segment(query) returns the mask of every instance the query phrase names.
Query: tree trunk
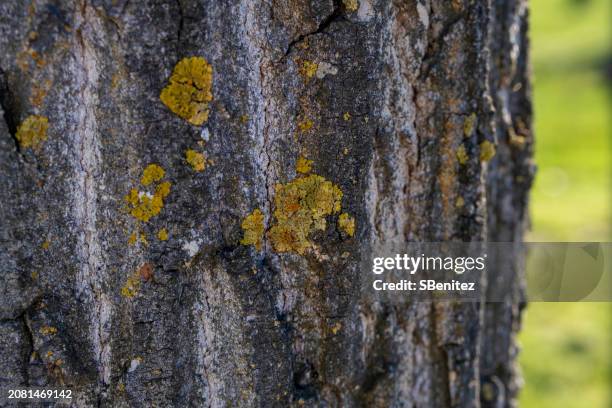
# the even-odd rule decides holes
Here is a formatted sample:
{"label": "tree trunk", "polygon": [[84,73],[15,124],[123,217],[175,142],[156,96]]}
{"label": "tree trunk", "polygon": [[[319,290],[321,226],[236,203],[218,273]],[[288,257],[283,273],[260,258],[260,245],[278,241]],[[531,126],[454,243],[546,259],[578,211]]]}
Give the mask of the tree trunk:
{"label": "tree trunk", "polygon": [[377,0],[161,1],[93,0],[88,2],[11,0],[0,3],[0,187],[3,194],[0,209],[0,386],[54,386],[74,389],[75,406],[309,406],[514,407],[517,391],[515,336],[520,322],[521,297],[520,278],[512,289],[514,303],[410,302],[404,305],[364,302],[360,295],[360,263],[373,245],[387,240],[424,241],[521,241],[526,221],[527,194],[532,178],[530,88],[528,76],[526,6],[523,0]]}

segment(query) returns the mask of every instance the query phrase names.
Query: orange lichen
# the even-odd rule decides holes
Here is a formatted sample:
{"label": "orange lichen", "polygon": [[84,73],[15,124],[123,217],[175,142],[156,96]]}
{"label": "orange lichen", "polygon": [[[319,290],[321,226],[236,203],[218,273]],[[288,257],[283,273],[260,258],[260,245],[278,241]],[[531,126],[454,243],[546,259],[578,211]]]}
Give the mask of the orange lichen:
{"label": "orange lichen", "polygon": [[47,117],[36,115],[30,115],[20,124],[15,135],[21,147],[26,148],[30,147],[35,149],[47,139],[48,119]]}
{"label": "orange lichen", "polygon": [[[128,206],[130,214],[135,218],[144,222],[148,222],[150,218],[159,214],[164,205],[164,200],[170,192],[171,184],[167,180],[156,185],[153,193],[144,191],[140,191],[133,187],[125,197],[125,200]],[[151,164],[144,171],[141,180],[141,185],[147,186],[162,179],[165,174],[164,170],[159,165]],[[130,243],[135,243],[135,238],[130,237]],[[146,238],[142,241],[146,243]]]}
{"label": "orange lichen", "polygon": [[264,232],[264,218],[263,213],[258,209],[256,209],[250,214],[246,216],[241,225],[243,232],[243,237],[240,242],[243,245],[254,245],[257,250],[260,250],[262,244]]}
{"label": "orange lichen", "polygon": [[160,241],[164,241],[168,240],[168,236],[169,236],[168,232],[166,228],[163,228],[159,230],[156,236]]}
{"label": "orange lichen", "polygon": [[212,67],[205,58],[199,57],[192,57],[183,59],[177,63],[169,80],[169,84],[163,89],[160,95],[161,101],[173,112],[190,123],[199,126],[208,120],[209,112],[209,103],[213,100],[212,91],[212,80],[213,72]]}
{"label": "orange lichen", "polygon": [[42,83],[42,85],[36,84],[32,85],[30,92],[30,99],[29,97],[30,102],[33,106],[40,107],[44,101],[50,88],[52,84],[51,80],[47,80]]}
{"label": "orange lichen", "polygon": [[153,277],[153,266],[150,262],[146,262],[139,268],[138,272],[140,276],[141,279],[145,281],[149,281],[154,278]]}
{"label": "orange lichen", "polygon": [[483,162],[487,162],[490,160],[495,156],[496,152],[495,145],[489,141],[485,139],[480,145],[480,160]]}
{"label": "orange lichen", "polygon": [[348,235],[348,236],[353,237],[355,232],[355,219],[348,214],[347,213],[343,213],[339,216],[338,221],[338,225],[339,229]]}
{"label": "orange lichen", "polygon": [[339,212],[341,208],[342,191],[333,183],[318,175],[313,174],[298,178],[286,184],[277,184],[276,188],[274,217],[276,222],[271,228],[268,235],[276,251],[281,252],[294,252],[302,254],[313,245],[308,236],[316,230],[324,230],[326,226],[326,216]]}
{"label": "orange lichen", "polygon": [[315,62],[304,60],[301,64],[299,71],[302,76],[308,79],[312,78],[316,73],[318,68],[318,64]]}
{"label": "orange lichen", "polygon": [[185,153],[186,161],[194,170],[199,172],[204,170],[206,166],[206,159],[203,153],[196,151],[192,149],[188,149]]}
{"label": "orange lichen", "polygon": [[456,154],[458,162],[462,165],[465,165],[468,161],[469,157],[467,153],[464,145],[460,145],[458,149],[457,150]]}
{"label": "orange lichen", "polygon": [[313,161],[300,156],[297,161],[296,166],[296,171],[299,173],[306,174],[310,173]]}
{"label": "orange lichen", "polygon": [[128,298],[132,298],[138,294],[142,281],[148,282],[154,280],[154,265],[148,262],[145,262],[135,271],[129,276],[120,291],[122,296]]}

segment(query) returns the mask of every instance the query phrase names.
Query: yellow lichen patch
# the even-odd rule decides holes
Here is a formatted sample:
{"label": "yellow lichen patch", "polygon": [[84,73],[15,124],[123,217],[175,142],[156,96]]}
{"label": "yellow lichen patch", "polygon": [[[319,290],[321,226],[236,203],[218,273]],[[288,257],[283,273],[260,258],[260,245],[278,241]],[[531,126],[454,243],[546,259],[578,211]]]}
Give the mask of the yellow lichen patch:
{"label": "yellow lichen patch", "polygon": [[465,204],[465,202],[463,198],[462,197],[458,197],[456,200],[455,205],[457,208],[462,208]]}
{"label": "yellow lichen patch", "polygon": [[494,144],[487,140],[484,140],[480,145],[480,160],[484,162],[488,162],[490,160],[495,156],[496,152],[496,150]]}
{"label": "yellow lichen patch", "polygon": [[339,212],[341,207],[342,191],[335,185],[321,176],[312,174],[305,177],[298,178],[286,184],[277,184],[276,188],[274,217],[276,222],[271,228],[268,235],[274,247],[277,252],[295,252],[302,255],[305,250],[312,247],[312,242],[309,241],[309,235],[316,230],[324,230],[326,226],[326,216]]}
{"label": "yellow lichen patch", "polygon": [[[133,187],[125,197],[125,200],[128,206],[130,214],[135,218],[144,222],[148,222],[150,218],[159,214],[164,205],[164,200],[170,192],[171,184],[167,180],[158,184],[155,188],[153,193],[141,191]],[[165,173],[163,169],[156,165],[152,164],[146,168],[141,179],[141,185],[147,186],[161,179]],[[132,244],[136,242],[135,238],[129,237]],[[141,238],[146,244],[146,238],[142,235]]]}
{"label": "yellow lichen patch", "polygon": [[305,119],[298,123],[298,128],[302,133],[306,132],[312,128],[314,124],[312,120],[308,119]]}
{"label": "yellow lichen patch", "polygon": [[57,328],[50,326],[44,326],[40,328],[39,331],[42,335],[54,335],[58,332]]}
{"label": "yellow lichen patch", "polygon": [[464,145],[460,145],[458,149],[457,150],[456,154],[458,162],[462,165],[465,165],[468,161],[469,157],[468,156]]}
{"label": "yellow lichen patch", "polygon": [[475,113],[472,113],[465,119],[463,127],[464,136],[469,138],[472,134],[475,128],[477,117]]}
{"label": "yellow lichen patch", "polygon": [[141,183],[143,186],[147,186],[154,182],[161,180],[165,176],[165,171],[159,165],[153,164],[149,164],[144,170],[141,179]]}
{"label": "yellow lichen patch", "polygon": [[261,249],[264,231],[264,218],[263,213],[258,209],[256,209],[250,214],[246,216],[241,225],[243,232],[243,237],[240,242],[243,245],[254,245],[257,250]]}
{"label": "yellow lichen patch", "polygon": [[186,161],[194,170],[199,172],[204,170],[206,166],[206,159],[203,153],[198,152],[192,149],[188,149],[185,153]]}
{"label": "yellow lichen patch", "polygon": [[313,77],[316,73],[318,68],[318,64],[314,62],[306,60],[301,63],[299,70],[299,71],[302,76],[309,79]]}
{"label": "yellow lichen patch", "polygon": [[47,117],[36,115],[30,115],[19,126],[16,133],[16,137],[19,143],[22,148],[36,148],[47,139],[48,119]]}
{"label": "yellow lichen patch", "polygon": [[158,196],[158,195],[164,198],[169,194],[171,186],[171,183],[167,181],[161,183],[156,187],[155,191],[155,195]]}
{"label": "yellow lichen patch", "polygon": [[515,134],[517,133],[511,132],[510,133],[510,144],[515,147],[522,149],[525,147],[527,140],[526,136]]}
{"label": "yellow lichen patch", "polygon": [[350,12],[354,12],[358,10],[359,8],[359,4],[358,0],[342,0],[342,2],[346,11]]}
{"label": "yellow lichen patch", "polygon": [[355,219],[348,214],[347,213],[343,213],[339,216],[338,221],[338,225],[339,229],[348,235],[348,236],[353,237],[355,232]]}
{"label": "yellow lichen patch", "polygon": [[345,121],[349,121],[351,118],[351,116],[349,112],[345,112],[343,115],[344,122]]}
{"label": "yellow lichen patch", "polygon": [[169,236],[168,232],[166,228],[163,228],[159,230],[156,236],[160,241],[164,241],[168,240],[168,236]]}
{"label": "yellow lichen patch", "polygon": [[130,237],[128,239],[128,243],[129,245],[133,245],[137,242],[138,238],[138,234],[136,232],[132,232],[130,235]]}
{"label": "yellow lichen patch", "polygon": [[48,240],[46,240],[41,244],[41,248],[45,250],[47,250],[48,249],[50,245],[50,241]]}
{"label": "yellow lichen patch", "polygon": [[244,124],[248,123],[249,119],[250,119],[248,114],[244,114],[240,116],[240,121],[243,125]]}
{"label": "yellow lichen patch", "polygon": [[195,125],[201,125],[208,120],[209,112],[209,104],[212,100],[212,67],[203,57],[191,57],[182,59],[175,67],[169,80],[169,84],[163,89],[160,95],[161,101],[173,112],[182,118]]}
{"label": "yellow lichen patch", "polygon": [[137,273],[129,277],[124,285],[121,289],[121,295],[127,298],[133,298],[137,294],[140,287],[140,278]]}
{"label": "yellow lichen patch", "polygon": [[313,161],[300,156],[297,161],[296,166],[296,171],[299,173],[306,174],[310,173]]}

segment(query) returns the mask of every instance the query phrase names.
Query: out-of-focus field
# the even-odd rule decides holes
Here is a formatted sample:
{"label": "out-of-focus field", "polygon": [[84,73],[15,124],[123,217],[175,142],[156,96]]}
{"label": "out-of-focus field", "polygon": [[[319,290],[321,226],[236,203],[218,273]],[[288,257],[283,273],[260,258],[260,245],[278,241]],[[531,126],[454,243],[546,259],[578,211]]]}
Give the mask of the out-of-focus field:
{"label": "out-of-focus field", "polygon": [[[534,72],[534,88],[537,176],[531,199],[532,231],[527,238],[531,241],[611,241],[612,144],[610,75],[612,0],[530,0],[532,60]],[[604,303],[533,303],[528,306],[519,340],[522,347],[520,358],[525,384],[520,398],[521,406],[529,408],[568,407],[610,408],[612,403],[612,305]]]}

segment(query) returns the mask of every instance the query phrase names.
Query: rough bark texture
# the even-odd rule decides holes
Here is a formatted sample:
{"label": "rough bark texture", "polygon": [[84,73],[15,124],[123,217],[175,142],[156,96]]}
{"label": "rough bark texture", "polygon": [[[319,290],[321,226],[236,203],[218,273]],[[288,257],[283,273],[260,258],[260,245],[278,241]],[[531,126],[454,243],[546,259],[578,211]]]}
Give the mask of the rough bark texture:
{"label": "rough bark texture", "polygon": [[[520,241],[525,227],[527,195],[532,176],[526,9],[523,0],[380,0],[157,1],[97,0],[87,1],[0,1],[0,249],[0,385],[64,385],[75,390],[75,406],[302,406],[504,407],[516,405],[517,385],[515,336],[520,322],[521,288],[517,277],[514,301],[505,304],[445,303],[368,304],[359,299],[360,257],[374,244],[397,238],[409,241]],[[268,227],[272,224],[276,185],[296,178],[295,165],[299,155],[313,160],[313,172],[336,184],[343,191],[342,208],[357,219],[354,238],[337,231],[335,215],[328,217],[327,228],[310,236],[316,246],[304,254],[278,253],[266,238],[260,251],[241,243],[243,218],[259,207]],[[158,98],[178,60],[192,56],[204,56],[213,68],[213,97],[208,122],[195,127],[171,112]],[[150,163],[161,165],[172,188],[160,213],[144,224],[129,216],[124,198]],[[48,139],[35,149],[22,147],[16,136],[20,123],[33,114],[49,117]],[[185,161],[186,149],[203,149],[210,162],[204,171],[196,172]],[[121,292],[135,275],[135,297]],[[145,262],[152,266],[153,276],[137,276]],[[485,153],[488,140],[498,152],[490,161]],[[127,242],[136,230],[149,242]],[[167,228],[169,240],[155,238],[160,228]]]}

